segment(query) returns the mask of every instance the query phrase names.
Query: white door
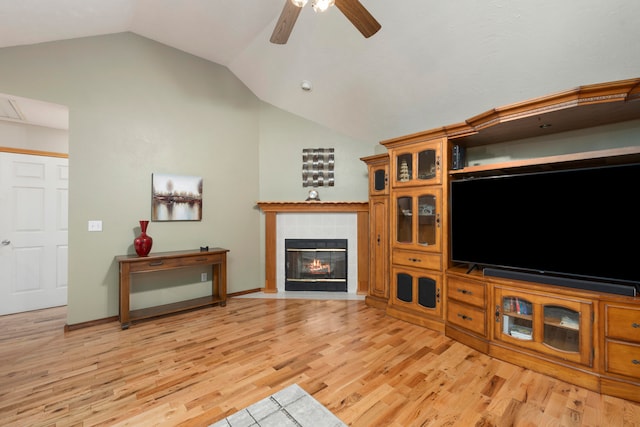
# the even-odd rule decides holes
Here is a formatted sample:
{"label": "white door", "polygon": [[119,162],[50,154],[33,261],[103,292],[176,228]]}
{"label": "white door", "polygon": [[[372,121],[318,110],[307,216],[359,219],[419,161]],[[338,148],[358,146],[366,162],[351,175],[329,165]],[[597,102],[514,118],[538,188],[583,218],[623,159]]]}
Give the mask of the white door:
{"label": "white door", "polygon": [[0,152],[0,315],[65,305],[67,301],[68,241],[68,159],[60,158]]}

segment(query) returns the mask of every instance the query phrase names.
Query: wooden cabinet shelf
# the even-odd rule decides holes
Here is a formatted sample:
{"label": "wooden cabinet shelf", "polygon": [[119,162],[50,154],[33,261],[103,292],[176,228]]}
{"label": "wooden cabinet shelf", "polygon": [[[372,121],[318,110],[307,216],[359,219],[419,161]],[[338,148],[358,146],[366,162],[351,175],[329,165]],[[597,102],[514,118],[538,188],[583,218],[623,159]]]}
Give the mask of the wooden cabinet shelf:
{"label": "wooden cabinet shelf", "polygon": [[510,317],[515,318],[522,319],[530,321],[532,320],[532,315],[519,314],[514,312],[504,312],[503,314]]}
{"label": "wooden cabinet shelf", "polygon": [[140,320],[183,311],[200,308],[217,304],[224,305],[224,301],[220,297],[214,296],[207,296],[152,307],[133,310],[130,310],[129,314],[130,320]]}
{"label": "wooden cabinet shelf", "polygon": [[570,330],[577,330],[579,329],[577,325],[576,326],[563,324],[563,323],[562,319],[558,318],[545,318],[544,323],[546,325],[552,326],[558,328]]}
{"label": "wooden cabinet shelf", "polygon": [[637,146],[576,153],[561,155],[541,157],[473,166],[468,166],[463,169],[454,170],[450,170],[449,173],[452,177],[461,176],[488,176],[518,172],[532,172],[546,170],[553,168],[559,170],[565,168],[573,168],[577,166],[583,167],[592,166],[600,166],[623,163],[631,163],[640,161],[640,147]]}

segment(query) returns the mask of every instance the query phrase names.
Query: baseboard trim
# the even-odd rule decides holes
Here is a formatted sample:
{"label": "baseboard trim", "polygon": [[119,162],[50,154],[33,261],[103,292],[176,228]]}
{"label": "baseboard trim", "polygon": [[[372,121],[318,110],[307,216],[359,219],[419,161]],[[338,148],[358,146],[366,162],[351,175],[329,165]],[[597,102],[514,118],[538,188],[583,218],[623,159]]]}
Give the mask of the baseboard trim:
{"label": "baseboard trim", "polygon": [[245,295],[253,293],[258,293],[263,291],[263,289],[261,288],[256,288],[254,289],[246,290],[238,292],[230,293],[227,294],[228,297],[231,297]]}
{"label": "baseboard trim", "polygon": [[[65,324],[64,329],[65,332],[68,332],[93,326],[100,325],[112,322],[119,322],[119,316],[110,316],[112,317],[103,318],[75,324]],[[253,289],[237,292],[227,294],[227,298],[231,297],[261,292],[263,290],[259,288]]]}
{"label": "baseboard trim", "polygon": [[64,329],[65,332],[68,332],[89,327],[93,326],[100,325],[112,322],[116,322],[119,320],[119,316],[111,316],[111,317],[83,322],[75,324],[65,324]]}

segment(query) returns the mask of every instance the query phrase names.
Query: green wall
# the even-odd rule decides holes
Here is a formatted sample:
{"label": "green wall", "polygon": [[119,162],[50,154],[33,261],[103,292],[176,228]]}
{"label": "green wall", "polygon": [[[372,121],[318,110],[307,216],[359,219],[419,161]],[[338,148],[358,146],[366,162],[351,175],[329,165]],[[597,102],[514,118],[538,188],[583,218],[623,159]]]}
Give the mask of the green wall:
{"label": "green wall", "polygon": [[[197,248],[202,245],[229,248],[228,292],[237,292],[264,287],[264,220],[256,201],[304,201],[308,190],[301,185],[302,148],[335,148],[336,157],[336,186],[319,188],[321,200],[367,201],[366,165],[359,158],[384,151],[377,141],[357,141],[262,102],[226,68],[128,32],[119,34],[0,49],[0,93],[35,99],[68,106],[70,118],[69,141],[69,236],[68,325],[116,316],[118,312],[118,269],[114,256],[134,252],[132,242],[138,231],[138,220],[150,218],[151,173],[170,173],[201,176],[204,180],[203,219],[196,222],[151,222],[148,232],[154,239],[154,252]],[[558,135],[546,140],[527,140],[469,150],[468,161],[476,163],[639,144],[640,120],[628,123]],[[138,278],[131,304],[135,308],[177,300],[206,293],[209,284],[200,282],[201,269],[188,269],[183,272]],[[103,232],[87,232],[87,220],[103,220]]]}
{"label": "green wall", "polygon": [[[264,265],[262,215],[255,205],[258,200],[304,200],[307,191],[301,187],[301,148],[336,148],[337,187],[320,193],[327,199],[367,200],[366,167],[358,158],[371,154],[376,142],[355,141],[261,102],[226,68],[130,33],[111,35],[0,49],[0,92],[69,106],[70,119],[69,140],[69,240],[68,325],[118,315],[118,267],[113,256],[134,252],[132,242],[139,229],[138,220],[150,218],[151,173],[169,173],[201,176],[204,180],[203,219],[195,222],[152,222],[147,231],[154,238],[153,252],[199,248],[202,244],[230,249],[228,261],[228,293],[263,287],[264,283]],[[134,307],[168,302],[206,292],[207,284],[199,283],[201,271],[188,269],[181,273],[141,279],[132,302]],[[103,220],[103,232],[87,232],[87,220]]]}

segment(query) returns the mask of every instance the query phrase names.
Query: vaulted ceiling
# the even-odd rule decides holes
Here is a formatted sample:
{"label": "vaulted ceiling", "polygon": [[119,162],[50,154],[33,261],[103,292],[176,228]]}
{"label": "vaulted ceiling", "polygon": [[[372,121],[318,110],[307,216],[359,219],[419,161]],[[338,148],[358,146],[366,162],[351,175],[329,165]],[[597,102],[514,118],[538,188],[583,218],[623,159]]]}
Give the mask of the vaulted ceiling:
{"label": "vaulted ceiling", "polygon": [[[129,31],[227,67],[263,101],[357,139],[374,142],[458,122],[493,108],[584,85],[640,76],[640,56],[636,52],[640,36],[640,1],[634,0],[465,0],[447,1],[425,0],[360,0],[383,28],[370,38],[364,38],[336,7],[316,14],[309,5],[303,8],[286,45],[271,44],[269,39],[286,0],[0,0],[0,48]],[[302,80],[311,81],[312,91],[301,90]]]}

